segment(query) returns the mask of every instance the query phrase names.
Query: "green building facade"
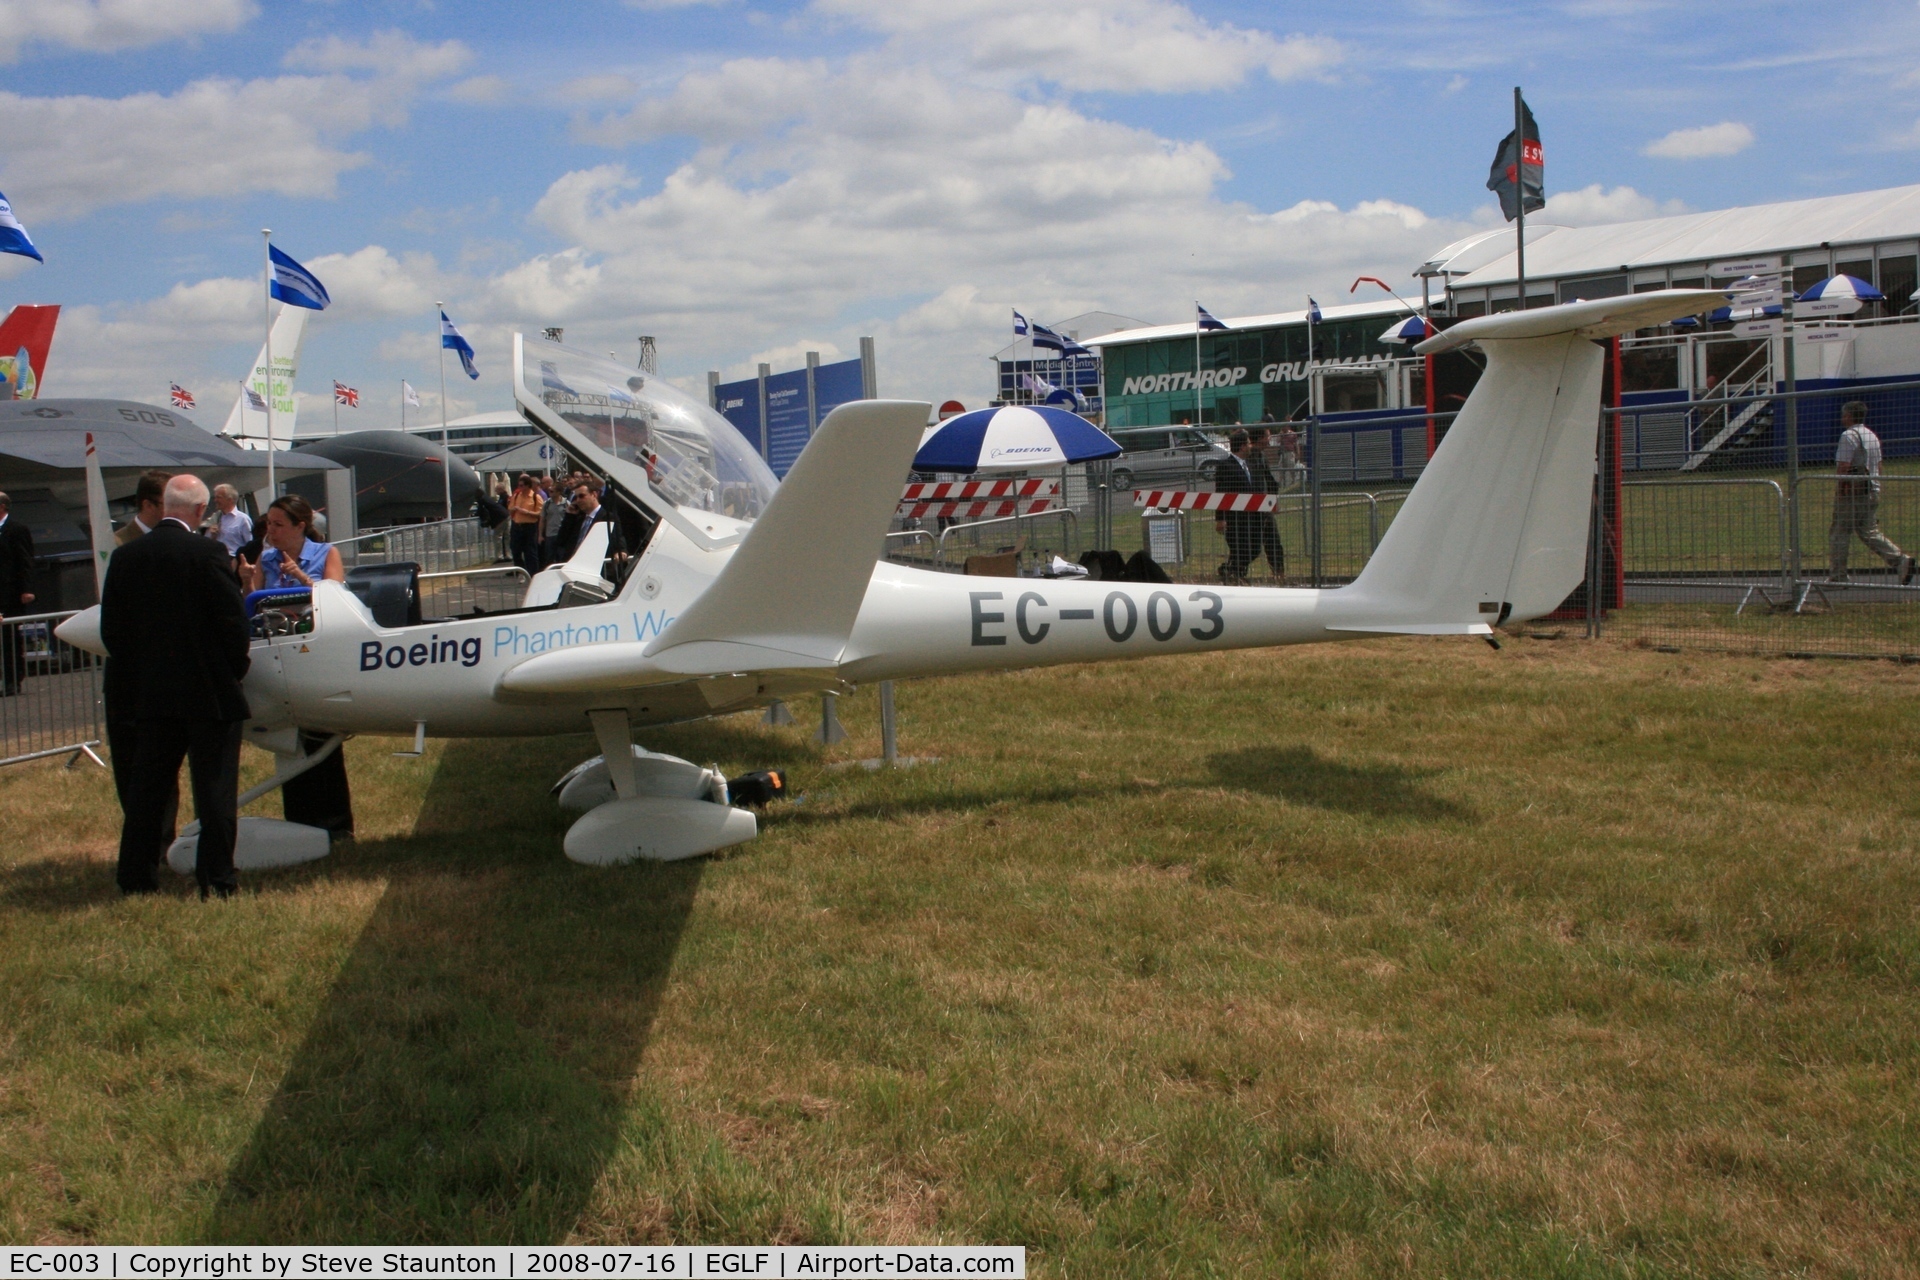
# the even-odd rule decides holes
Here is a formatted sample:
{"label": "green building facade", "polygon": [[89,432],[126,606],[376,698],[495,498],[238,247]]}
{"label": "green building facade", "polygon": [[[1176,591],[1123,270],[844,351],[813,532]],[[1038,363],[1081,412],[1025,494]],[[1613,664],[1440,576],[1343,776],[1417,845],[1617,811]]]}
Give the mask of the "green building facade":
{"label": "green building facade", "polygon": [[[1364,411],[1424,402],[1424,389],[1408,386],[1407,366],[1421,366],[1404,345],[1382,343],[1379,337],[1405,309],[1392,302],[1325,309],[1325,319],[1311,326],[1313,350],[1309,353],[1309,329],[1304,312],[1229,321],[1229,330],[1201,333],[1198,344],[1198,397],[1201,425],[1223,425],[1303,418],[1309,414],[1310,389],[1318,379],[1321,412]],[[1192,325],[1123,331],[1094,340],[1104,359],[1105,425],[1116,428],[1195,423],[1196,344]]]}

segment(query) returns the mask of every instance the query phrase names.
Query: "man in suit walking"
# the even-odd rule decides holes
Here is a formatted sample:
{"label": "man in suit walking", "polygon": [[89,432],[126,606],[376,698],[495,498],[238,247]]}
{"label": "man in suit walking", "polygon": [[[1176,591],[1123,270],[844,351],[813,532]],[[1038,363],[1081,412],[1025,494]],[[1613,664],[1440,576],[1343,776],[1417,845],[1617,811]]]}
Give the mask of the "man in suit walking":
{"label": "man in suit walking", "polygon": [[208,488],[195,476],[178,474],[164,486],[161,520],[146,534],[119,548],[111,558],[101,605],[101,635],[109,654],[106,672],[109,698],[132,717],[132,761],[119,854],[118,883],[124,894],[150,893],[158,889],[157,870],[165,851],[167,812],[183,756],[187,761],[200,825],[196,869],[201,896],[229,897],[237,886],[233,862],[241,730],[250,712],[240,684],[249,667],[249,636],[242,595],[224,547],[195,533],[209,500]]}
{"label": "man in suit walking", "polygon": [[[1248,568],[1259,547],[1253,513],[1237,511],[1224,511],[1216,514],[1216,527],[1224,536],[1228,558],[1218,569],[1223,584],[1244,586]],[[1229,435],[1230,458],[1221,461],[1215,468],[1214,488],[1217,493],[1259,493],[1247,457],[1250,441],[1246,429],[1234,428]]]}
{"label": "man in suit walking", "polygon": [[[0,624],[7,615],[28,613],[36,597],[33,591],[34,548],[30,531],[23,522],[11,516],[9,496],[0,491]],[[24,648],[17,627],[0,627],[0,697],[18,693],[26,672]]]}

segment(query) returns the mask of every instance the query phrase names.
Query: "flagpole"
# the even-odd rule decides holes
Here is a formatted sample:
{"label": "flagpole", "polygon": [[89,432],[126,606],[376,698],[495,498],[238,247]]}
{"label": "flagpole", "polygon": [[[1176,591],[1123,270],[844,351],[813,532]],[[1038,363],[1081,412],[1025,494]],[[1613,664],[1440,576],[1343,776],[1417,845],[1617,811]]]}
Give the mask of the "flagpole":
{"label": "flagpole", "polygon": [[1524,107],[1521,87],[1515,86],[1514,93],[1515,180],[1518,215],[1516,221],[1518,300],[1517,309],[1524,311],[1527,307],[1524,228],[1525,224],[1525,209],[1524,158],[1525,150]]}
{"label": "flagpole", "polygon": [[443,487],[445,492],[446,518],[450,525],[452,517],[450,478],[450,456],[448,451],[447,400],[444,360],[445,345],[444,340],[444,302],[436,302],[436,317],[440,326],[439,369],[441,395]]}
{"label": "flagpole", "polygon": [[271,229],[262,229],[264,274],[263,300],[263,318],[265,334],[264,348],[266,371],[264,381],[267,420],[268,478],[268,504],[278,498],[274,452],[273,411],[273,388],[271,336],[271,294],[272,268],[270,252]]}
{"label": "flagpole", "polygon": [[1201,328],[1199,319],[1200,307],[1196,299],[1194,306],[1196,311],[1195,328],[1195,364],[1193,379],[1195,402],[1194,425],[1197,430],[1202,428],[1203,413],[1202,409],[1200,387],[1201,348],[1200,342]]}
{"label": "flagpole", "polygon": [[338,419],[339,397],[337,380],[335,380],[336,388],[333,400],[333,435],[337,437],[338,433]]}

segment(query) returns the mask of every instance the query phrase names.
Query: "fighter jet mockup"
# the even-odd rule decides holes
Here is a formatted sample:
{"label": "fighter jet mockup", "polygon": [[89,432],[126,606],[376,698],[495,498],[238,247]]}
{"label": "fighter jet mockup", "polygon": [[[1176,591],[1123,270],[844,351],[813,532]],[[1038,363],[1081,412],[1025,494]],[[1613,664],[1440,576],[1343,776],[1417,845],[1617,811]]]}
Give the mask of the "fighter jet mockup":
{"label": "fighter jet mockup", "polygon": [[[310,626],[257,640],[246,690],[255,713],[247,739],[278,753],[282,777],[308,767],[299,736],[367,733],[430,736],[546,735],[592,728],[604,753],[563,780],[561,802],[588,809],[564,839],[568,856],[592,864],[695,856],[754,837],[754,815],[728,804],[723,781],[688,763],[638,750],[633,728],[726,714],[866,681],[1391,635],[1491,636],[1493,625],[1538,617],[1557,607],[1584,575],[1604,348],[1593,341],[1720,305],[1717,291],[1669,290],[1469,319],[1415,348],[1426,353],[1478,343],[1488,368],[1359,578],[1340,589],[1210,587],[964,576],[913,569],[876,559],[930,409],[918,402],[862,401],[835,409],[782,483],[718,414],[659,380],[558,344],[515,342],[516,398],[526,416],[574,458],[595,459],[655,526],[618,591],[597,576],[598,546],[534,580],[523,609],[474,617],[383,622],[344,585],[321,582],[311,592]],[[59,629],[72,644],[101,651],[94,611]]]}

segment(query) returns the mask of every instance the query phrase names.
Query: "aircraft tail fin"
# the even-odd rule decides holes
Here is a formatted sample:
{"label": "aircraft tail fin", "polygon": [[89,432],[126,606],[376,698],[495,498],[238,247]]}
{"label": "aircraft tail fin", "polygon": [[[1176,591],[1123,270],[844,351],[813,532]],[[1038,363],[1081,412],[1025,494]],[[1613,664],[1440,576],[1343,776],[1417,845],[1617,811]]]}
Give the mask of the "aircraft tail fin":
{"label": "aircraft tail fin", "polygon": [[[268,416],[264,403],[269,394],[280,397],[273,404],[272,425],[275,441],[292,442],[298,403],[293,392],[309,309],[282,304],[270,331],[274,370],[269,391],[266,364],[268,345],[264,343],[243,379],[221,434],[235,440],[267,442]],[[247,390],[261,397],[263,408],[253,408]]]}
{"label": "aircraft tail fin", "polygon": [[717,578],[644,652],[663,669],[694,675],[730,671],[832,667],[840,659],[864,599],[885,533],[931,408],[923,402],[869,400],[842,404],[829,415]]}
{"label": "aircraft tail fin", "polygon": [[1355,628],[1488,624],[1538,617],[1555,609],[1584,577],[1604,352],[1594,341],[1722,305],[1725,295],[1708,289],[1662,291],[1468,319],[1414,348],[1423,355],[1479,343],[1488,367],[1351,591],[1359,608]]}
{"label": "aircraft tail fin", "polygon": [[7,386],[0,396],[16,399],[34,399],[38,396],[60,310],[60,305],[35,305],[23,304],[13,308],[0,325],[0,376],[4,376]]}

